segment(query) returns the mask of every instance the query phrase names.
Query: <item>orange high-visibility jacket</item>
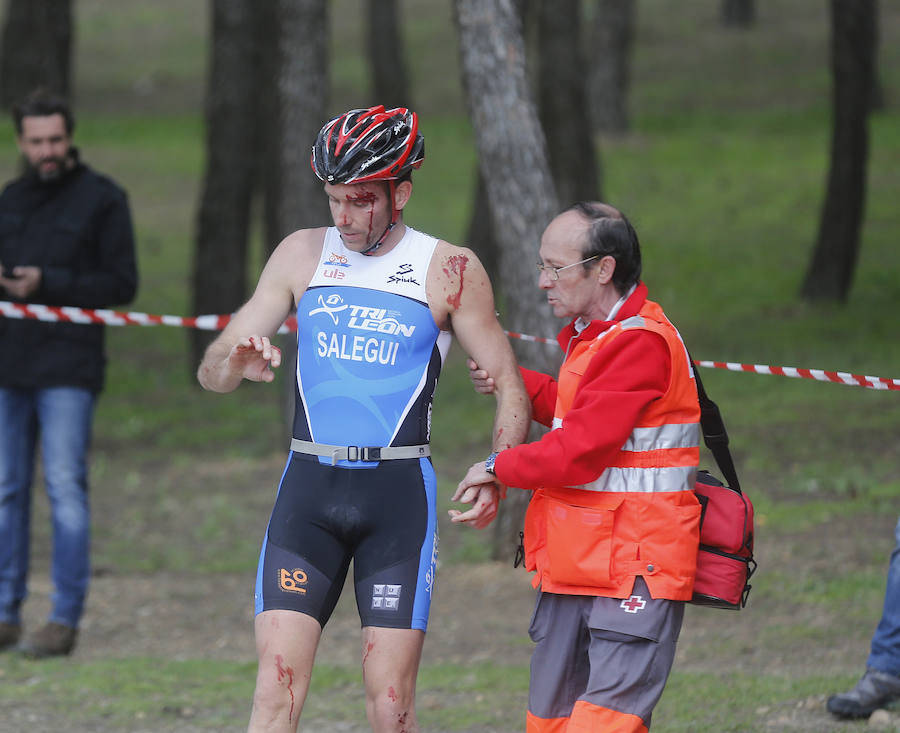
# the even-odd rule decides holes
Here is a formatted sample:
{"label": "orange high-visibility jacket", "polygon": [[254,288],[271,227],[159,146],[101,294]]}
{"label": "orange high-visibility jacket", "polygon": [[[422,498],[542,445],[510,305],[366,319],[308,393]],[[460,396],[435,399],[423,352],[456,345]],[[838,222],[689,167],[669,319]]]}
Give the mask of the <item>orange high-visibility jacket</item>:
{"label": "orange high-visibility jacket", "polygon": [[646,329],[662,336],[670,353],[671,373],[666,393],[643,408],[630,435],[610,465],[598,467],[597,479],[577,487],[543,487],[536,489],[526,515],[525,530],[526,568],[537,571],[532,583],[545,592],[628,598],[636,576],[643,576],[653,598],[689,600],[692,594],[699,537],[700,506],[693,490],[699,459],[699,405],[687,351],[678,333],[657,303],[647,300],[636,315],[616,323],[592,340],[577,342],[561,368],[558,382],[554,428],[562,423],[590,361],[600,350],[616,348],[616,338],[629,329]]}

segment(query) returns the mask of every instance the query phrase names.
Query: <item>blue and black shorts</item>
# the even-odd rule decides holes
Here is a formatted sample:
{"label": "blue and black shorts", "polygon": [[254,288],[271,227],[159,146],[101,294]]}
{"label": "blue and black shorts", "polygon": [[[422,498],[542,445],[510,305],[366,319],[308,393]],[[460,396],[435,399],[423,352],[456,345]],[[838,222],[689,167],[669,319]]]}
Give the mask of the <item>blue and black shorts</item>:
{"label": "blue and black shorts", "polygon": [[426,630],[434,582],[437,551],[436,480],[429,458],[382,461],[374,466],[347,467],[324,465],[315,457],[292,451],[285,469],[260,555],[255,594],[255,612],[278,609],[294,610],[315,617],[324,628],[341,594],[351,560],[353,564],[356,599],[362,626]]}

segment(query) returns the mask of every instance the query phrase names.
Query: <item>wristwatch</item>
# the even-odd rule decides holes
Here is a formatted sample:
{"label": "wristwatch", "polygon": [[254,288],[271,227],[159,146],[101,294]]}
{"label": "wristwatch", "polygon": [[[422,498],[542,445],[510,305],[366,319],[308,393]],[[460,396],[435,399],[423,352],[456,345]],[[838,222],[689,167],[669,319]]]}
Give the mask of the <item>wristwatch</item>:
{"label": "wristwatch", "polygon": [[495,462],[499,453],[497,452],[492,452],[485,461],[485,471],[492,475],[496,475],[494,468]]}

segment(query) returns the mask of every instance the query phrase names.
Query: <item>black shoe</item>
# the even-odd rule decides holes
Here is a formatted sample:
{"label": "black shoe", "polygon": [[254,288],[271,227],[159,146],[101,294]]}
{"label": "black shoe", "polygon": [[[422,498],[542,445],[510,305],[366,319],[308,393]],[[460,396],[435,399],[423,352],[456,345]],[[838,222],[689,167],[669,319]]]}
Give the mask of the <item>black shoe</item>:
{"label": "black shoe", "polygon": [[21,625],[4,622],[0,622],[0,651],[8,649],[14,646],[19,640],[21,633]]}
{"label": "black shoe", "polygon": [[867,718],[875,711],[900,698],[900,677],[871,668],[867,668],[865,674],[850,691],[832,696],[828,700],[826,706],[829,712],[841,718]]}
{"label": "black shoe", "polygon": [[33,634],[26,638],[19,646],[19,651],[27,657],[36,659],[54,656],[61,656],[70,654],[75,645],[78,629],[53,622],[49,622]]}

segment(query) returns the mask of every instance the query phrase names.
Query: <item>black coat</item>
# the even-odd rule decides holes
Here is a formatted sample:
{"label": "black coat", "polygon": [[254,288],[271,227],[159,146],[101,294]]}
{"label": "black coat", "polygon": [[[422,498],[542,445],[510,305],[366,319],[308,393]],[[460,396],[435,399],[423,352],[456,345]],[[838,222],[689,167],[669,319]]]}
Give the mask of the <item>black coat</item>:
{"label": "black coat", "polygon": [[[30,303],[98,309],[125,305],[133,300],[137,287],[137,269],[132,221],[126,193],[110,179],[79,163],[56,182],[43,182],[28,174],[9,183],[0,195],[0,262],[7,273],[15,266],[36,266],[42,269],[41,287],[27,299]],[[104,326],[99,324],[55,323],[27,319],[19,320],[0,316],[0,387],[33,388],[76,385],[99,393],[103,386],[105,369]],[[0,286],[0,300],[14,300],[6,290]]]}

